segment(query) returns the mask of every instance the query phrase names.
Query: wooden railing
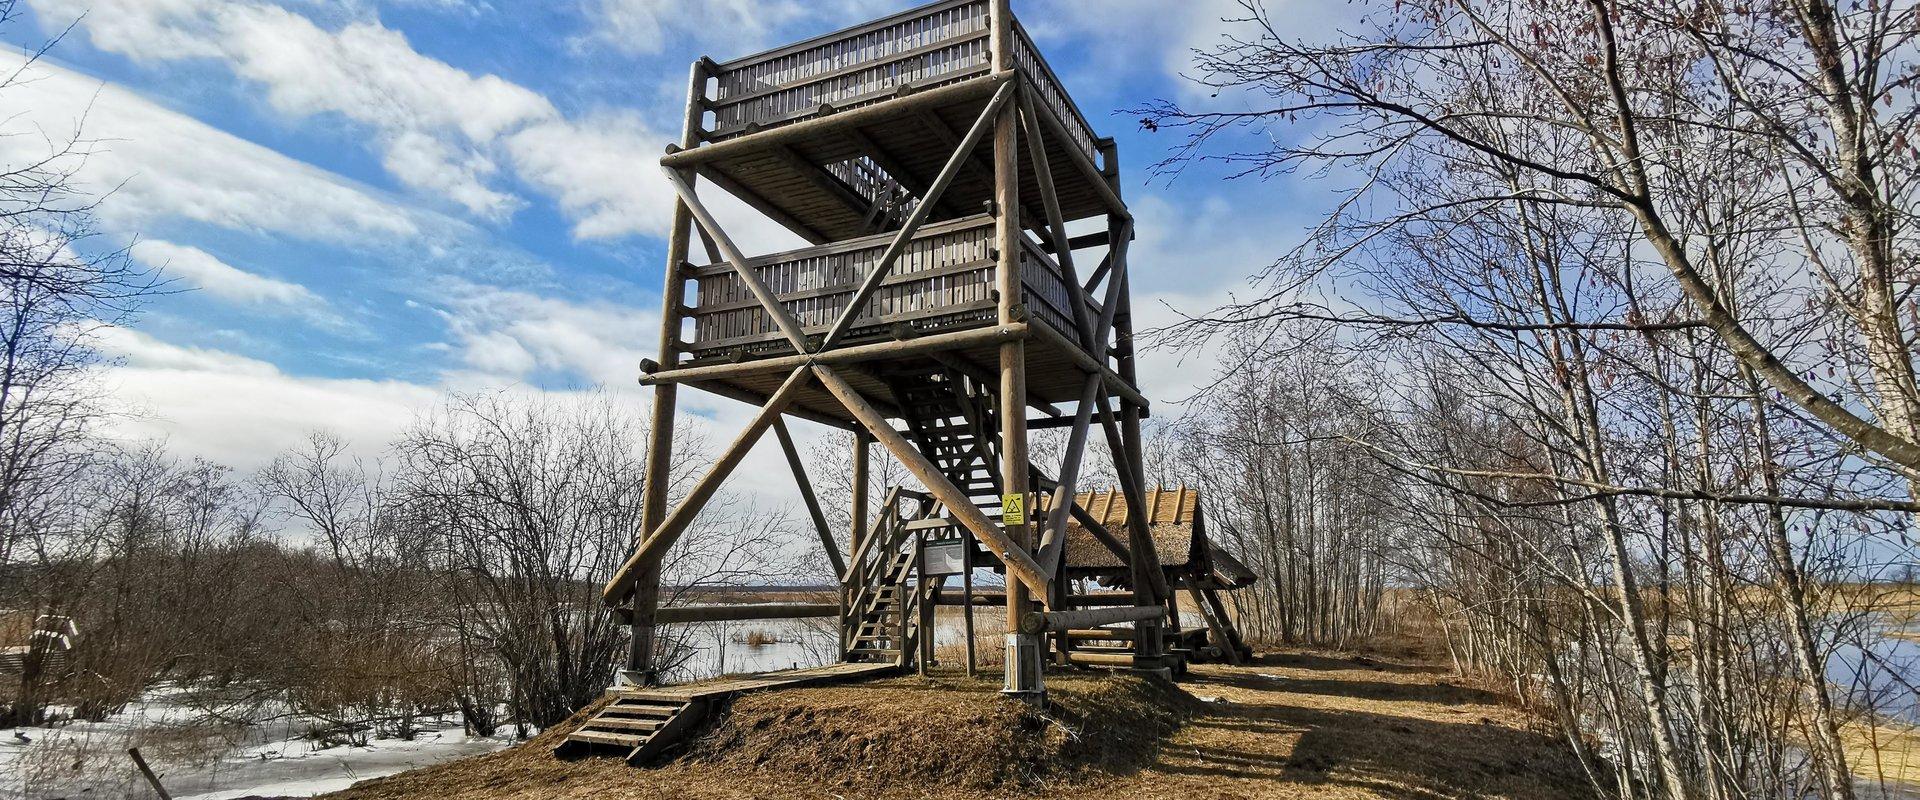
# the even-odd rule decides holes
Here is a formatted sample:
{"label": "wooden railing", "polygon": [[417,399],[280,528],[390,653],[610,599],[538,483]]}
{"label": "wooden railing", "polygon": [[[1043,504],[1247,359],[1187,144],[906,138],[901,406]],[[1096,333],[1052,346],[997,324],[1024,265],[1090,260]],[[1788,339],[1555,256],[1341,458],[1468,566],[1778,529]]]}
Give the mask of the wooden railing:
{"label": "wooden railing", "polygon": [[[846,341],[892,333],[893,326],[906,324],[921,332],[988,325],[996,318],[996,260],[992,257],[993,217],[981,215],[922,226],[847,332]],[[750,260],[748,264],[809,335],[829,330],[893,237],[889,233],[786,252]],[[694,267],[689,272],[697,287],[690,314],[693,330],[688,349],[696,358],[743,351],[750,356],[789,351],[790,347],[730,263]],[[1055,263],[1030,241],[1021,254],[1023,284],[1029,313],[1061,331],[1072,331],[1069,288]]]}
{"label": "wooden railing", "polygon": [[[717,141],[819,115],[828,109],[840,110],[883,101],[902,91],[954,83],[987,74],[991,70],[989,0],[947,0],[814,39],[717,65],[713,71],[714,89],[704,104],[715,115],[707,139]],[[1039,99],[1058,117],[1076,147],[1093,163],[1098,163],[1096,137],[1026,33],[1015,22],[1014,61],[1033,83]]]}

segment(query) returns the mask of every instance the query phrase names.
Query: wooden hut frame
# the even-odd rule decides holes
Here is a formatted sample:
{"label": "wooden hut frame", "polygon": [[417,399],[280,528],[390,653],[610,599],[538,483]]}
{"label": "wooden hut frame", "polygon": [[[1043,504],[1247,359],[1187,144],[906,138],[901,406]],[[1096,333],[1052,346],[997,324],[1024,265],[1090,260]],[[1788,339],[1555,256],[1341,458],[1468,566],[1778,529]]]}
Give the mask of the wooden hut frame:
{"label": "wooden hut frame", "polygon": [[[1048,611],[1065,611],[1064,532],[1070,518],[1092,527],[1132,566],[1132,606],[1161,608],[1171,600],[1147,525],[1129,523],[1124,542],[1074,503],[1082,462],[1092,428],[1099,427],[1116,463],[1124,496],[1138,508],[1143,497],[1140,422],[1149,405],[1137,389],[1128,291],[1128,247],[1133,217],[1121,199],[1116,146],[1094,136],[1011,14],[1009,0],[946,0],[841,32],[721,65],[706,59],[693,64],[681,142],[661,162],[677,198],[668,244],[659,362],[648,364],[642,382],[655,388],[643,514],[644,535],[604,588],[604,600],[624,610],[634,631],[627,678],[643,684],[654,682],[654,631],[661,618],[660,561],[762,435],[772,427],[798,483],[828,559],[844,583],[873,578],[862,570],[877,533],[868,529],[867,444],[878,442],[924,486],[932,508],[986,548],[1006,574],[1009,631],[1036,605]],[[933,362],[992,396],[993,406],[972,418],[976,429],[993,417],[998,430],[983,430],[985,459],[1002,499],[1001,518],[990,517],[926,450],[928,436],[882,373],[907,359]],[[771,287],[760,273],[781,266],[748,257],[694,191],[703,177],[818,247],[804,254],[813,259],[851,258],[848,254],[880,254],[849,292],[843,284],[808,291]],[[920,289],[931,278],[895,274],[908,251],[944,231],[989,235],[986,264],[960,263],[944,270],[993,269],[990,321],[921,333],[911,327],[922,321],[957,316],[938,300],[952,288]],[[760,408],[683,497],[669,508],[669,484],[677,390],[684,384],[757,404]],[[840,553],[784,421],[784,415],[849,429],[854,439],[853,553]],[[1028,634],[1011,634],[1006,691],[1031,697],[1042,691]],[[1028,460],[1028,430],[1034,424],[1070,429],[1063,462],[1050,475]],[[684,323],[698,314],[740,316],[751,323],[706,343],[681,340]],[[737,281],[749,297],[688,307],[686,285],[690,279]],[[1156,667],[1165,652],[1157,623],[1143,616],[1135,621],[1137,666]],[[890,315],[871,313],[880,292],[947,292],[921,304],[937,307]],[[773,171],[793,178],[796,192],[822,199],[796,211],[803,204],[757,189]],[[804,322],[786,304],[845,300],[826,325]],[[1087,281],[1080,279],[1074,251],[1106,246],[1106,255]],[[936,215],[957,218],[989,186],[986,218],[930,224]],[[1069,219],[1104,214],[1104,233],[1070,237]],[[810,100],[822,87],[849,85],[848,109]],[[717,266],[701,273],[687,261],[694,233]],[[1028,521],[1014,510],[1041,505],[1028,501],[1036,489],[1049,492],[1045,519]],[[881,176],[898,183],[881,194],[864,193],[848,180]],[[962,134],[947,122],[954,109],[979,107]],[[923,581],[916,590],[928,615],[943,594]],[[863,224],[896,227],[881,237],[846,239]],[[906,335],[875,342],[864,332],[889,323]],[[927,84],[884,85],[894,75],[930,73]],[[944,153],[931,179],[913,165]],[[859,156],[830,162],[818,153],[849,148]],[[1041,269],[1045,297],[1034,293],[1033,274]],[[712,341],[744,342],[717,355]],[[1048,358],[1056,367],[1034,371],[1033,358]],[[899,132],[910,124],[927,132],[918,138]],[[907,418],[909,430],[897,430],[889,418]],[[967,175],[968,198],[954,194]],[[1071,416],[1054,405],[1072,400]]]}

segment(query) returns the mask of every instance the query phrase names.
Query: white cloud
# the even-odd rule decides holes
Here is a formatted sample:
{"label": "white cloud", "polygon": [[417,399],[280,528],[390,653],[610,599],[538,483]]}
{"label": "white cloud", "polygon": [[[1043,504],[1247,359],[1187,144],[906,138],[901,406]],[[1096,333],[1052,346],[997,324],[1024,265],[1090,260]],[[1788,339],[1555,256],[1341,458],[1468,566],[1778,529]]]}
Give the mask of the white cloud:
{"label": "white cloud", "polygon": [[[109,434],[126,441],[165,440],[176,453],[207,458],[247,474],[265,465],[280,453],[300,445],[309,431],[326,430],[342,435],[363,457],[376,458],[408,425],[442,401],[449,390],[502,392],[526,400],[567,400],[581,392],[542,390],[504,375],[449,372],[437,383],[290,376],[266,362],[223,351],[174,345],[133,330],[109,327],[98,334],[100,348],[123,363],[103,369],[102,378],[127,413],[111,418]],[[765,436],[726,483],[725,489],[769,508],[797,505],[798,497],[784,458],[770,436]],[[681,421],[709,447],[725,446],[756,411],[752,406],[690,390],[681,392]],[[511,334],[483,335],[466,342],[494,354],[510,351],[524,339],[561,353],[570,350],[563,342],[581,335],[555,326],[553,320],[535,321]],[[652,392],[638,391],[629,365],[622,380],[606,383],[618,402],[630,404],[633,415],[642,420]],[[794,430],[804,449],[820,434],[812,424],[797,423]],[[532,353],[536,360],[552,355]],[[517,302],[542,303],[522,297]]]}
{"label": "white cloud", "polygon": [[324,302],[304,286],[263,276],[236,268],[201,249],[160,240],[145,240],[135,244],[130,251],[133,258],[150,267],[161,269],[166,276],[183,280],[217,297],[245,304],[316,305]]}
{"label": "white cloud", "polygon": [[114,326],[106,326],[92,332],[93,342],[103,354],[121,360],[127,367],[172,370],[216,371],[233,375],[271,376],[280,374],[278,369],[269,363],[222,351],[174,345],[133,329]]}
{"label": "white cloud", "polygon": [[457,378],[461,384],[496,384],[529,379],[539,373],[569,376],[580,381],[618,389],[635,386],[641,359],[651,354],[646,349],[658,324],[657,313],[609,303],[575,303],[522,291],[476,286],[455,287],[442,314],[455,338],[456,352],[471,374]]}
{"label": "white cloud", "polygon": [[[101,220],[121,230],[138,230],[158,220],[184,219],[237,229],[287,234],[311,240],[354,243],[372,237],[412,236],[418,229],[410,213],[375,197],[338,177],[238,138],[153,103],[123,89],[43,61],[27,69],[26,78],[0,92],[12,114],[0,127],[0,163],[10,168],[44,159],[75,139],[74,151],[55,165],[73,171],[77,187],[94,195],[113,191],[112,202],[101,204]],[[20,69],[26,57],[17,51],[0,51],[0,73]]]}
{"label": "white cloud", "polygon": [[635,181],[632,172],[654,161],[666,139],[632,114],[602,114],[571,122],[543,95],[493,75],[476,75],[415,51],[404,35],[375,21],[355,21],[331,31],[290,10],[250,0],[168,0],[155,6],[146,0],[31,0],[36,10],[58,22],[75,18],[97,46],[146,62],[212,58],[222,60],[237,76],[262,88],[268,106],[292,118],[334,114],[370,128],[384,169],[408,188],[441,197],[486,220],[504,220],[526,204],[501,181],[504,167],[552,198],[574,222],[577,237],[596,238],[663,232],[672,197],[655,177]]}
{"label": "white cloud", "polygon": [[673,193],[656,165],[664,141],[632,114],[602,114],[576,124],[557,120],[531,126],[508,137],[505,144],[522,178],[550,195],[575,223],[573,233],[580,238],[604,238],[632,234],[661,234],[666,228],[666,214],[674,200]]}

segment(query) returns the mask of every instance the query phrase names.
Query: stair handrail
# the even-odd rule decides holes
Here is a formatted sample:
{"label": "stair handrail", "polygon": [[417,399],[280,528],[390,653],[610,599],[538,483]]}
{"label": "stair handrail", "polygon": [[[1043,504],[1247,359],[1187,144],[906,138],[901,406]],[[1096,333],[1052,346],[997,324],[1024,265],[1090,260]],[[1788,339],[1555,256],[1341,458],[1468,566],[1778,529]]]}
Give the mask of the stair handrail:
{"label": "stair handrail", "polygon": [[899,521],[899,502],[904,493],[900,486],[890,487],[883,502],[882,513],[874,523],[867,536],[863,537],[847,561],[847,572],[839,577],[843,585],[851,582],[862,565],[875,540],[879,539],[883,532]]}

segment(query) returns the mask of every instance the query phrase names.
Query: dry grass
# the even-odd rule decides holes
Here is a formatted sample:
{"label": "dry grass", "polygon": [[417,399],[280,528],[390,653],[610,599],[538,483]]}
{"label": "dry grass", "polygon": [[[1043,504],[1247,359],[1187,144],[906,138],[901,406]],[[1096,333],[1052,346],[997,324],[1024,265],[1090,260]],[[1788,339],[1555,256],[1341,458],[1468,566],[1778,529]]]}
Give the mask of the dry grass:
{"label": "dry grass", "polygon": [[947,798],[1059,795],[1109,799],[1182,797],[1261,798],[1504,798],[1542,800],[1586,794],[1580,766],[1561,743],[1494,694],[1466,686],[1437,668],[1404,660],[1297,651],[1265,657],[1248,667],[1196,666],[1180,691],[1138,677],[1065,672],[1048,675],[1053,707],[1043,715],[997,697],[998,675],[969,680],[947,670],[928,680],[908,678],[744,696],[680,756],[654,769],[634,769],[611,757],[562,762],[547,753],[566,725],[514,749],[368,782],[330,797],[336,800],[451,800],[667,798],[842,797],[860,794]]}
{"label": "dry grass", "polygon": [[1868,781],[1920,785],[1920,729],[1905,726],[1853,724],[1843,728],[1842,737],[1853,773]]}

